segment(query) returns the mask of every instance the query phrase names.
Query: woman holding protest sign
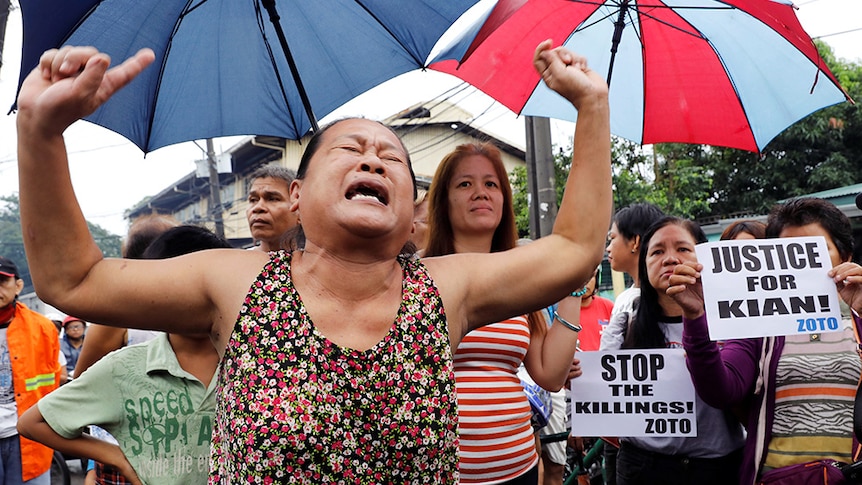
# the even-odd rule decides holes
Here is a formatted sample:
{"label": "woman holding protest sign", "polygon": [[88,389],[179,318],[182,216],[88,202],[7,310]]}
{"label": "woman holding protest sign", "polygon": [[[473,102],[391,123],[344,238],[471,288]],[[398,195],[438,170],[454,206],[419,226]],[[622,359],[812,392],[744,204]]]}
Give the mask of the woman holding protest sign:
{"label": "woman holding protest sign", "polygon": [[769,215],[766,232],[767,238],[811,236],[825,237],[833,268],[827,273],[836,283],[840,298],[849,306],[842,331],[829,333],[728,340],[721,349],[709,339],[700,275],[703,266],[692,261],[676,267],[667,293],[683,308],[685,331],[684,346],[695,387],[706,402],[724,409],[747,404],[748,433],[739,483],[788,483],[784,477],[792,476],[799,480],[803,474],[812,473],[819,477],[830,476],[830,483],[840,483],[843,478],[838,463],[848,463],[856,460],[860,451],[853,441],[854,397],[862,369],[858,351],[859,314],[862,310],[862,267],[850,261],[853,241],[849,219],[831,203],[815,198],[801,198],[775,207]]}
{"label": "woman holding protest sign", "polygon": [[[622,437],[617,464],[616,482],[620,485],[672,484],[723,485],[733,483],[737,480],[743,442],[741,426],[731,414],[711,406],[696,396],[697,437]],[[675,268],[684,263],[696,263],[695,245],[706,241],[706,237],[696,222],[667,215],[655,223],[643,236],[638,270],[641,284],[641,298],[631,327],[622,348],[638,349],[681,348],[683,339],[682,316],[684,311],[677,302],[665,293]]]}

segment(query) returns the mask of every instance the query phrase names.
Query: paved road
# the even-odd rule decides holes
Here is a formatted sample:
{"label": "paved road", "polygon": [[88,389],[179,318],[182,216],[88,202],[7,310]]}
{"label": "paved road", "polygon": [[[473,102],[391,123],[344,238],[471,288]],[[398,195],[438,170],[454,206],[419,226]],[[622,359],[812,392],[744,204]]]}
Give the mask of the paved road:
{"label": "paved road", "polygon": [[[82,471],[81,464],[80,460],[69,460],[66,462],[69,469],[70,474],[71,478],[71,485],[83,485],[84,481],[84,475]],[[62,485],[61,481],[52,481],[52,485]]]}

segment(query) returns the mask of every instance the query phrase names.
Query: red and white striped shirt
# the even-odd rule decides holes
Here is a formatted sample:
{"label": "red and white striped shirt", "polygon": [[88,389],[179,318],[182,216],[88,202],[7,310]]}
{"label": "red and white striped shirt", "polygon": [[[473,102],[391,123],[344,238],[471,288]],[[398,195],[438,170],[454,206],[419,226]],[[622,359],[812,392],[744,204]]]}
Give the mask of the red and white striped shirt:
{"label": "red and white striped shirt", "polygon": [[508,481],[525,473],[538,464],[534,434],[530,423],[531,411],[517,372],[528,350],[530,339],[530,329],[526,316],[520,316],[473,330],[464,337],[454,357],[454,365],[458,403],[460,442],[460,467],[461,483],[474,483],[493,484]]}

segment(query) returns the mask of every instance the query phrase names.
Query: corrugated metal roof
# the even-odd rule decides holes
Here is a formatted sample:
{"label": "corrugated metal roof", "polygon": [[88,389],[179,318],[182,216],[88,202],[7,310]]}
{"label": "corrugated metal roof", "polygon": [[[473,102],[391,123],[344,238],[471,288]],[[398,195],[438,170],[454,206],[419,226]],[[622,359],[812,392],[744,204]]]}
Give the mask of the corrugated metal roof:
{"label": "corrugated metal roof", "polygon": [[862,192],[862,183],[855,184],[804,195],[807,197],[814,197],[829,200],[837,205],[840,205],[832,199],[841,199],[849,197],[847,204],[848,203],[852,203],[856,195]]}

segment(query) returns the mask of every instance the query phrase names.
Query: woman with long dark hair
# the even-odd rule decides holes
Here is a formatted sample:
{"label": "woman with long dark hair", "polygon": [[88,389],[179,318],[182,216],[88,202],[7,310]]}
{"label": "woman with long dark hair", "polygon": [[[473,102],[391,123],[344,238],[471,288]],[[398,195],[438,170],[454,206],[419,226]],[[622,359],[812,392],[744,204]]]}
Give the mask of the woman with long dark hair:
{"label": "woman with long dark hair", "polygon": [[[742,427],[731,414],[708,405],[697,396],[696,401],[697,437],[622,437],[617,464],[617,483],[621,485],[727,485],[737,481],[743,441]],[[675,267],[686,262],[696,263],[695,245],[708,241],[702,230],[694,221],[669,216],[659,220],[644,234],[640,251],[639,272],[641,287],[640,302],[623,348],[646,349],[681,348],[683,339],[682,308],[666,292]]]}
{"label": "woman with long dark hair", "polygon": [[[640,298],[640,279],[638,271],[643,236],[652,224],[664,216],[661,209],[651,203],[636,203],[619,209],[615,214],[608,235],[608,240],[606,248],[608,262],[612,270],[629,274],[633,281],[632,285],[614,298],[613,307],[608,323],[602,331],[599,350],[616,350],[621,348]],[[615,485],[617,446],[606,446],[603,453],[607,480],[607,485]]]}

